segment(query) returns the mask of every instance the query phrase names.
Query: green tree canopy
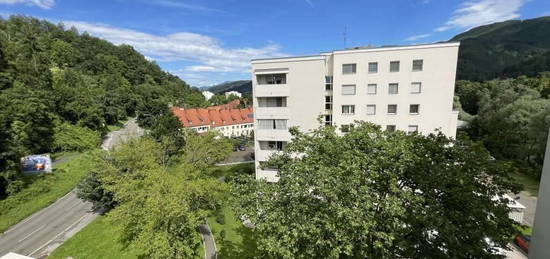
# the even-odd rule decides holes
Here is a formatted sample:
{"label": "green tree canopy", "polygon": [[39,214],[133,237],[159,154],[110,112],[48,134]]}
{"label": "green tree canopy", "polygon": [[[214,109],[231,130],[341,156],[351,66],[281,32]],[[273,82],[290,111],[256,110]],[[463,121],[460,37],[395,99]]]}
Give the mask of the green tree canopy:
{"label": "green tree canopy", "polygon": [[497,198],[511,191],[517,191],[517,186],[512,184],[505,166],[501,164],[490,162],[488,152],[478,144],[460,142],[449,139],[441,134],[433,134],[429,136],[407,135],[402,132],[387,132],[372,124],[360,123],[348,134],[340,137],[333,127],[320,128],[309,134],[301,133],[296,128],[290,129],[294,140],[287,145],[284,151],[272,157],[265,166],[279,168],[279,183],[271,184],[253,179],[246,179],[235,187],[238,215],[242,215],[253,221],[260,251],[263,257],[276,258],[479,258],[493,257],[498,248],[505,248],[514,229],[512,222],[508,217],[507,201]]}

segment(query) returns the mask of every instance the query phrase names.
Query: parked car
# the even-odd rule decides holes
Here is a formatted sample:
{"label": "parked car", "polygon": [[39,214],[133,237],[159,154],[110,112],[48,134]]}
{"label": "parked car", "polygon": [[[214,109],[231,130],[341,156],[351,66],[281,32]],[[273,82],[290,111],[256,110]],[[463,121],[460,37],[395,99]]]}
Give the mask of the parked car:
{"label": "parked car", "polygon": [[514,243],[519,247],[527,254],[528,254],[530,240],[531,236],[529,235],[518,234],[514,239]]}
{"label": "parked car", "polygon": [[238,150],[243,151],[247,150],[246,149],[246,145],[244,144],[239,144],[238,146]]}

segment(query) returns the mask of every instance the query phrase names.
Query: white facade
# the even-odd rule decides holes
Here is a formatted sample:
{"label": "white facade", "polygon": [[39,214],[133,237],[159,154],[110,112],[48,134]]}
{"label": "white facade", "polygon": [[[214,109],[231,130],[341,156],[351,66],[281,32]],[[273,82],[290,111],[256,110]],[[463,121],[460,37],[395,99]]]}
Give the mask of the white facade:
{"label": "white facade", "polygon": [[228,97],[231,95],[234,95],[240,98],[241,96],[242,98],[242,94],[240,92],[236,91],[228,91],[230,92],[225,92],[225,96]]}
{"label": "white facade", "polygon": [[437,129],[450,137],[455,137],[459,112],[453,110],[453,101],[459,42],[410,46],[354,49],[329,52],[314,56],[252,60],[252,74],[255,120],[256,177],[274,181],[278,180],[275,170],[260,170],[259,165],[291,139],[288,128],[296,125],[303,131],[309,131],[319,127],[318,117],[322,117],[325,123],[337,126],[340,131],[344,131],[355,121],[369,121],[380,125],[385,129],[394,129],[406,131],[417,131],[423,134],[429,134]]}
{"label": "white facade", "polygon": [[[203,129],[197,129],[197,132],[201,133],[205,132],[209,130],[215,130],[222,134],[223,136],[228,137],[250,136],[250,135],[253,131],[254,124],[252,123],[242,123],[244,124],[239,124],[223,126],[213,127],[204,126]],[[204,127],[208,127],[205,130]],[[202,127],[198,127],[196,128],[200,128]]]}
{"label": "white facade", "polygon": [[202,93],[206,100],[210,100],[214,95],[215,94],[209,91],[202,91]]}

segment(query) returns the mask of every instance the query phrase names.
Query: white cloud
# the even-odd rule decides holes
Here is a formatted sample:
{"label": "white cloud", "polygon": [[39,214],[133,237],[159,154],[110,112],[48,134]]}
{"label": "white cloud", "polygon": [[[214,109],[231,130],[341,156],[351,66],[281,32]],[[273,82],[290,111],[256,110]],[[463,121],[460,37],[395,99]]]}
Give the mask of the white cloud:
{"label": "white cloud", "polygon": [[418,35],[414,35],[409,37],[404,40],[406,41],[415,41],[421,39],[426,38],[432,35],[433,34],[422,34]]}
{"label": "white cloud", "polygon": [[406,38],[405,41],[413,41],[431,36],[435,33],[446,31],[452,29],[470,29],[474,27],[507,20],[519,18],[520,16],[518,12],[523,5],[532,0],[476,0],[463,3],[453,12],[453,16],[446,21],[445,24],[433,30],[433,33],[429,33],[416,35]]}
{"label": "white cloud", "polygon": [[52,8],[55,4],[55,0],[0,0],[0,4],[11,4],[9,5],[17,4],[21,4],[32,5],[37,6],[44,9],[48,9]]}
{"label": "white cloud", "polygon": [[200,5],[189,4],[171,0],[146,0],[145,3],[157,5],[167,7],[185,9],[195,11],[202,11],[219,12],[223,12],[223,11],[216,9],[207,7]]}
{"label": "white cloud", "polygon": [[[188,32],[181,32],[165,35],[155,35],[134,30],[116,27],[104,24],[95,24],[77,21],[65,21],[64,24],[68,27],[74,27],[81,31],[85,31],[93,35],[107,40],[115,44],[127,44],[132,46],[143,54],[149,59],[153,59],[159,61],[184,61],[196,64],[184,68],[176,74],[183,76],[193,74],[193,76],[202,81],[206,81],[213,76],[217,76],[221,73],[227,72],[234,73],[250,73],[250,60],[256,58],[261,58],[285,56],[280,50],[279,46],[275,44],[268,44],[262,47],[256,48],[249,47],[229,48],[225,47],[215,38],[200,34]],[[210,76],[203,76],[206,72]],[[181,78],[186,80],[189,78],[183,77]],[[202,77],[198,77],[202,73]]]}
{"label": "white cloud", "polygon": [[475,1],[471,1],[461,4],[459,8],[454,11],[454,15],[442,26],[435,29],[435,32],[440,32],[452,29],[467,29],[478,26],[517,18],[520,16],[518,12],[521,7],[530,0],[479,0]]}

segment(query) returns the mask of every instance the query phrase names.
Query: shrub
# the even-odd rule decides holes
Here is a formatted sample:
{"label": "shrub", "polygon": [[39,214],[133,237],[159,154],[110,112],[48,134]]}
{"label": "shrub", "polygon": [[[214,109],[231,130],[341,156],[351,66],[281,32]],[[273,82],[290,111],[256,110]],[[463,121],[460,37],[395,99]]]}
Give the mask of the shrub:
{"label": "shrub", "polygon": [[101,138],[100,133],[87,128],[74,125],[64,122],[58,122],[54,130],[54,141],[53,150],[57,152],[62,151],[82,151],[92,149],[98,146],[100,142]]}
{"label": "shrub", "polygon": [[223,214],[219,213],[220,214],[217,214],[216,218],[216,222],[222,225],[225,224],[225,219]]}

